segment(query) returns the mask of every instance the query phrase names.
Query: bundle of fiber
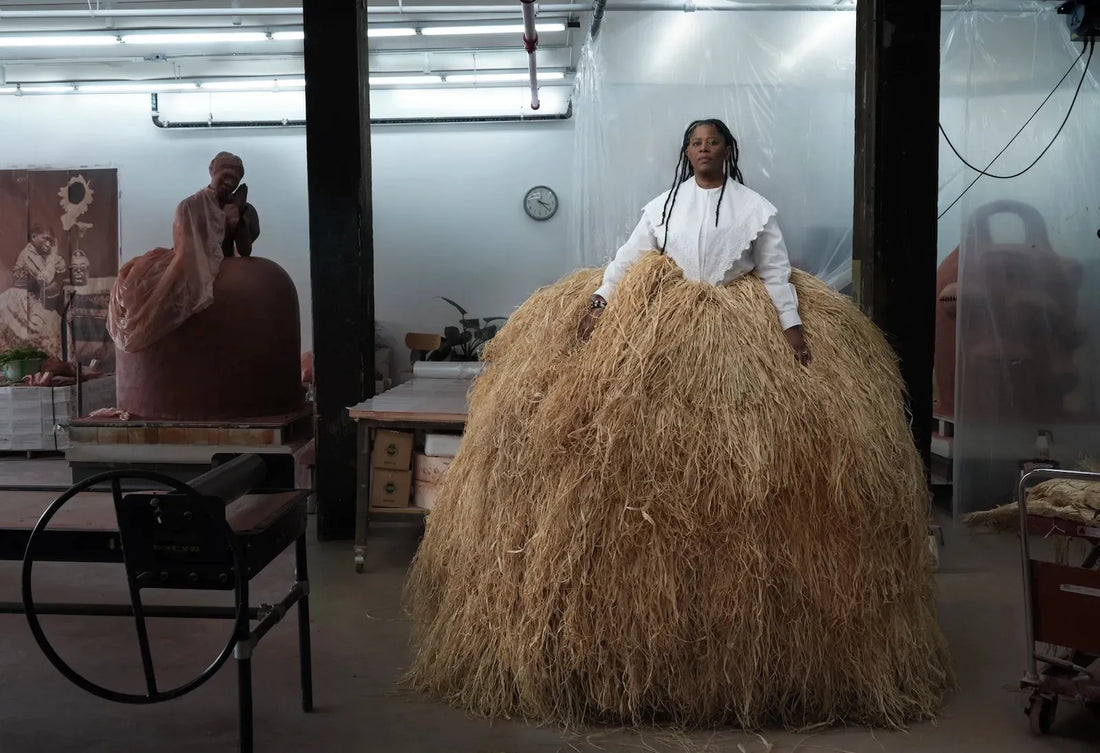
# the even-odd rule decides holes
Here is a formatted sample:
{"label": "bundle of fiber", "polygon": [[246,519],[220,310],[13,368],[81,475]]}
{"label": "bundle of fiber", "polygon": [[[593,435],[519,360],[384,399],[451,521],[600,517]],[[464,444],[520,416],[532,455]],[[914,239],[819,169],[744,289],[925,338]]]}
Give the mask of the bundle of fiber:
{"label": "bundle of fiber", "polygon": [[487,369],[473,384],[466,435],[442,485],[408,584],[416,656],[406,680],[411,687],[475,713],[561,724],[602,723],[800,727],[839,722],[895,727],[933,716],[953,681],[944,639],[937,626],[927,539],[928,495],[903,408],[903,388],[892,352],[877,329],[846,299],[804,273],[793,276],[814,363],[802,368],[780,332],[775,309],[760,280],[752,275],[724,288],[686,281],[670,259],[651,253],[632,266],[587,344],[575,332],[601,271],[583,270],[537,292],[515,312],[486,350]]}
{"label": "bundle of fiber", "polygon": [[[1100,483],[1083,480],[1053,479],[1035,485],[1028,490],[1027,503],[1028,512],[1033,515],[1089,524],[1100,524]],[[986,527],[996,531],[1019,531],[1019,505],[1014,502],[986,510],[967,514],[962,517],[964,524],[977,527]],[[1091,472],[1100,472],[1100,462],[1085,458],[1076,469]]]}

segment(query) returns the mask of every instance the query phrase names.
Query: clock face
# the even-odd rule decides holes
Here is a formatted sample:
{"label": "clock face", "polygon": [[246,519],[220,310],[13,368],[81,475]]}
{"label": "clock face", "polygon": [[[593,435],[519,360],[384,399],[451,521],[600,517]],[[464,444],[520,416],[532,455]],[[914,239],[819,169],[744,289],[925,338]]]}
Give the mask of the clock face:
{"label": "clock face", "polygon": [[527,214],[533,219],[542,221],[550,219],[556,212],[558,208],[558,198],[553,190],[545,186],[536,186],[528,191],[524,199],[524,208]]}

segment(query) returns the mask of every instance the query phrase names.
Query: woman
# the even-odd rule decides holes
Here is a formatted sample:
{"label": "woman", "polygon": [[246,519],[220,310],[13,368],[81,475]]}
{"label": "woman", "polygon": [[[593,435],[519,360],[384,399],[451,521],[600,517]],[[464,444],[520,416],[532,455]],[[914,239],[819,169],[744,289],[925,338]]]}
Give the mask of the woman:
{"label": "woman", "polygon": [[726,125],[718,118],[693,121],[684,133],[673,187],[648,203],[634,231],[607,268],[601,285],[592,296],[588,312],[579,325],[579,336],[586,341],[627,269],[646,251],[657,249],[671,258],[683,269],[686,278],[723,285],[753,271],[763,279],[787,340],[802,365],[810,364],[811,355],[802,330],[796,291],[790,282],[791,268],[783,237],[775,220],[776,208],[760,195],[745,187],[738,165],[738,144]]}
{"label": "woman", "polygon": [[[895,354],[872,322],[848,299],[809,274],[790,268],[770,204],[740,185],[735,141],[719,121],[704,121],[687,128],[673,189],[648,205],[638,228],[606,270],[584,268],[534,292],[483,350],[485,369],[472,385],[462,447],[444,474],[407,586],[416,652],[407,685],[474,713],[573,725],[588,723],[802,728],[839,722],[896,728],[935,715],[952,678],[945,640],[938,627],[927,538],[928,500],[921,459],[912,441]],[[803,332],[815,347],[813,370]],[[577,321],[588,341],[578,348]]]}

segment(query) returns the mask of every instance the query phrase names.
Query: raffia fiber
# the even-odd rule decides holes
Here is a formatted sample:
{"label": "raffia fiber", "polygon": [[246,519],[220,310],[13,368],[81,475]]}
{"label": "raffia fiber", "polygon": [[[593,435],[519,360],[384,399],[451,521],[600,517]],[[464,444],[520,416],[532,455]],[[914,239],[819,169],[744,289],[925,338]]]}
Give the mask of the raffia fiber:
{"label": "raffia fiber", "polygon": [[[1030,514],[1100,526],[1100,484],[1088,481],[1065,479],[1053,479],[1035,485],[1028,490],[1027,509]],[[961,518],[964,524],[976,527],[986,527],[996,531],[1019,531],[1019,505],[1014,502],[990,509],[967,514]],[[1075,469],[1092,472],[1100,472],[1100,462],[1095,458],[1087,457],[1079,460]]]}
{"label": "raffia fiber", "polygon": [[474,713],[569,725],[589,722],[791,728],[839,722],[897,727],[934,716],[952,679],[945,643],[937,625],[926,531],[929,500],[903,408],[903,387],[892,352],[877,329],[845,298],[804,273],[793,276],[814,361],[809,369],[797,365],[761,281],[751,275],[724,289],[687,281],[671,260],[651,253],[631,267],[587,345],[579,342],[575,331],[601,270],[583,270],[539,291],[517,310],[486,351],[487,369],[472,387],[466,436],[445,477],[411,573],[408,589],[416,654],[407,685]]}

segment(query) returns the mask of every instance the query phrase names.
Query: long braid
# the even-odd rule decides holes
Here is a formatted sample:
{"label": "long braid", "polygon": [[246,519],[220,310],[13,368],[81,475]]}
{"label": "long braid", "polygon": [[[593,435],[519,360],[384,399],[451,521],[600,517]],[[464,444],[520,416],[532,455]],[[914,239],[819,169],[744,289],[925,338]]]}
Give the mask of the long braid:
{"label": "long braid", "polygon": [[722,135],[731,152],[722,165],[724,179],[716,209],[715,224],[717,228],[721,203],[729,176],[744,185],[743,176],[739,167],[739,147],[738,142],[724,122],[718,119],[704,119],[691,122],[684,133],[678,160],[674,173],[674,181],[662,211],[661,225],[665,225],[665,242],[660,249],[663,254],[667,244],[668,228],[678,192],[681,185],[694,175],[694,169],[686,154],[692,133],[699,125],[711,125]]}

